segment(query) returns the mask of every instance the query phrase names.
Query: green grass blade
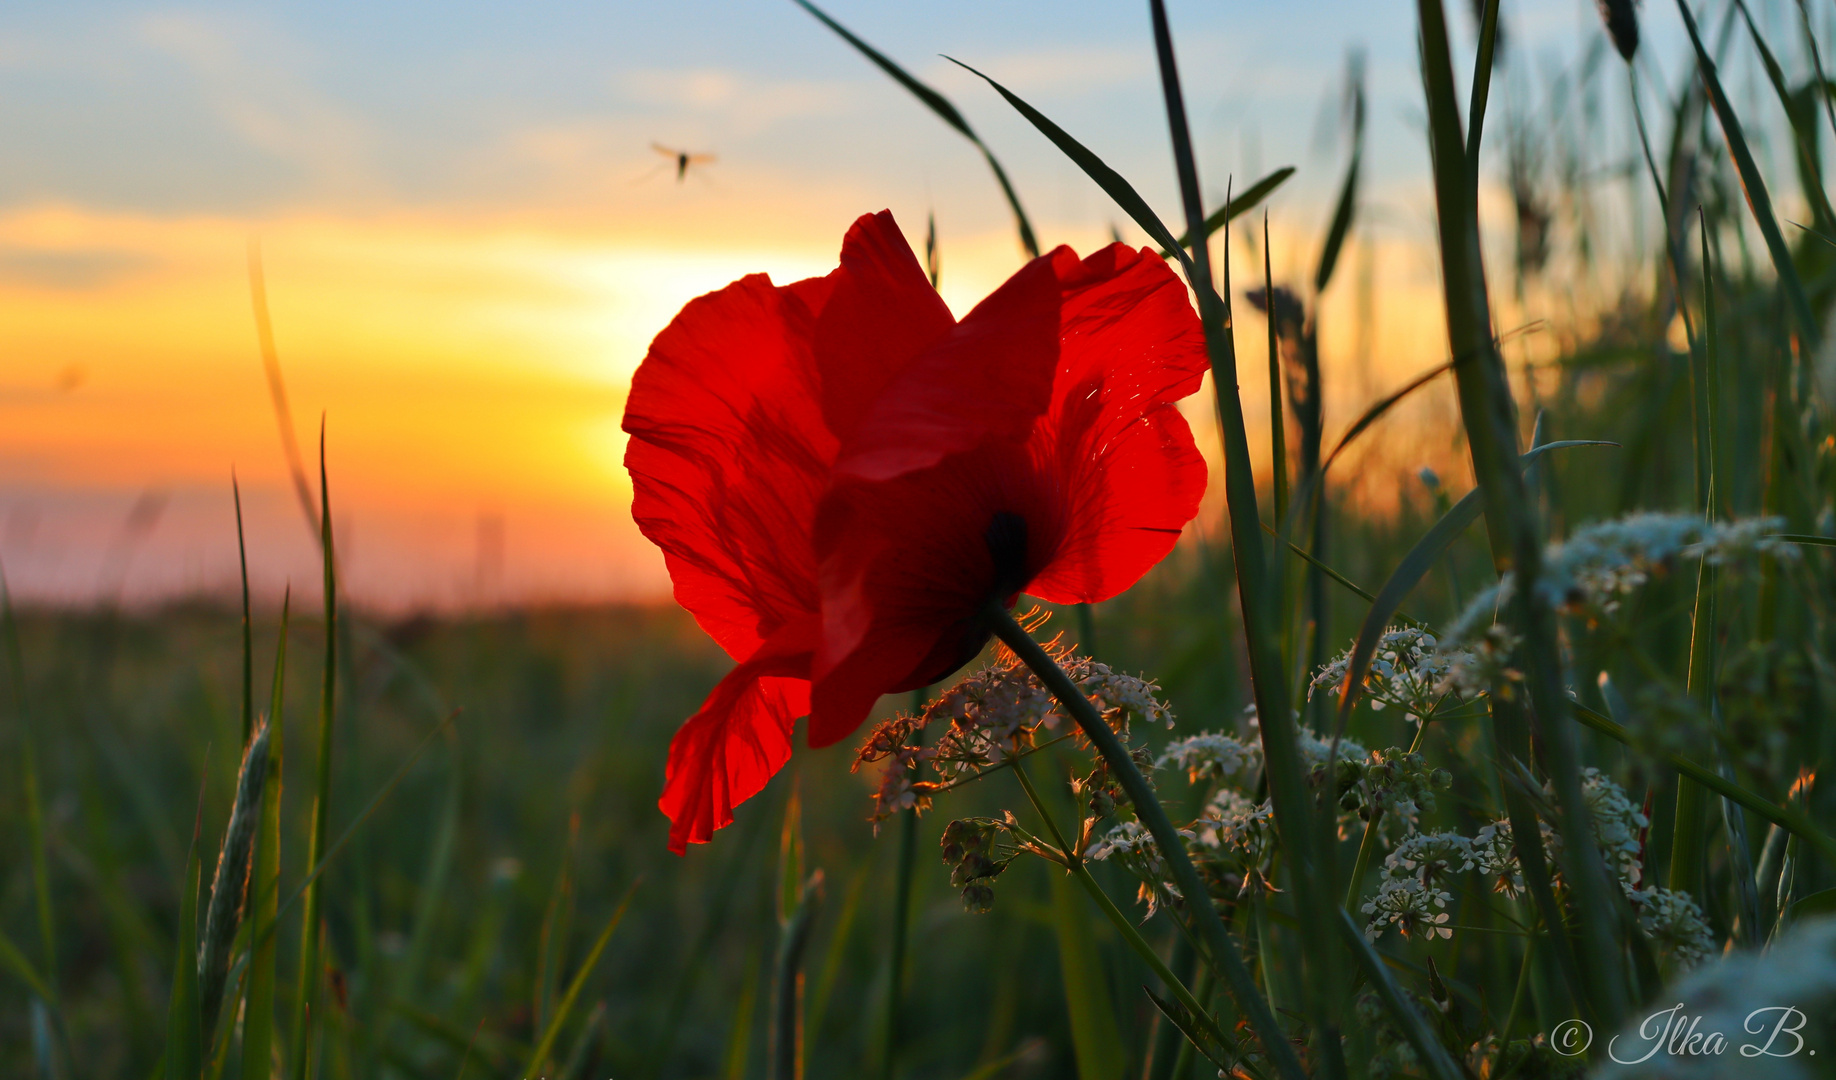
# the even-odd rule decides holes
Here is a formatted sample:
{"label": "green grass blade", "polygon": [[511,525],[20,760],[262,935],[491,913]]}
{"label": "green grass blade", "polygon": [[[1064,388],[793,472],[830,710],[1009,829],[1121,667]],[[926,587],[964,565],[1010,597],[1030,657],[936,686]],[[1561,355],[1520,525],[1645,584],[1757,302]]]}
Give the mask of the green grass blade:
{"label": "green grass blade", "polygon": [[965,137],[980,150],[996,178],[1014,214],[1022,246],[1030,258],[1039,256],[1039,246],[1030,222],[1004,169],[954,105],[939,93],[917,79],[892,60],[857,36],[807,0],[793,0],[800,6],[843,39],[921,101],[949,126]]}
{"label": "green grass blade", "polygon": [[1345,911],[1339,910],[1335,914],[1340,935],[1358,962],[1363,973],[1377,992],[1390,1016],[1395,1021],[1429,1074],[1437,1080],[1463,1080],[1467,1074],[1456,1064],[1419,1010],[1403,993],[1370,943]]}
{"label": "green grass blade", "polygon": [[310,486],[296,435],[275,341],[265,285],[265,275],[259,242],[251,237],[247,253],[253,315],[256,325],[260,352],[274,412],[296,497],[309,529],[316,534],[320,527],[316,518]]}
{"label": "green grass blade", "polygon": [[812,1038],[819,1037],[833,988],[840,975],[853,928],[861,906],[860,902],[873,869],[873,861],[863,859],[847,890],[827,947],[822,967],[806,1007],[806,1028]]}
{"label": "green grass blade", "polygon": [[35,970],[28,957],[0,930],[0,966],[12,971],[31,991],[42,999],[50,1000],[50,989],[44,978]]}
{"label": "green grass blade", "polygon": [[1190,275],[1193,263],[1185,249],[1129,183],[1099,158],[1047,117],[993,79],[968,65],[945,57],[985,81],[1076,164],[1153,240],[1161,246],[1162,251],[1180,259]]}
{"label": "green grass blade", "polygon": [[[1204,229],[1208,234],[1218,231],[1231,221],[1259,205],[1296,173],[1295,166],[1283,166],[1266,175],[1239,194],[1228,198],[1226,204],[1205,219]],[[1191,235],[1189,230],[1178,238],[1178,248],[1190,247]],[[1160,251],[1161,258],[1173,258],[1173,250],[1164,248]]]}
{"label": "green grass blade", "polygon": [[736,1005],[724,1059],[723,1080],[746,1080],[753,1041],[753,1018],[756,1007],[759,982],[758,971],[758,954],[755,950],[750,952],[741,970],[745,973],[739,1000]]}
{"label": "green grass blade", "polygon": [[1780,806],[1768,801],[1765,797],[1674,751],[1660,746],[1648,746],[1622,725],[1584,705],[1576,703],[1572,706],[1579,721],[1586,726],[1626,746],[1654,754],[1679,773],[1718,795],[1732,801],[1764,820],[1792,833],[1818,849],[1825,859],[1836,865],[1836,841],[1805,814],[1790,805]]}
{"label": "green grass blade", "polygon": [[540,1075],[561,1030],[572,1010],[588,978],[594,970],[606,946],[622,919],[639,884],[634,882],[608,921],[558,1003],[531,1055],[526,1066],[519,1075],[533,1077]]}
{"label": "green grass blade", "polygon": [[1100,1080],[1122,1076],[1127,1060],[1102,962],[1095,940],[1097,924],[1084,907],[1068,877],[1048,867],[1050,877],[1052,925],[1056,938],[1065,998],[1079,1080]]}
{"label": "green grass blade", "polygon": [[282,780],[285,725],[283,711],[290,600],[290,588],[283,598],[268,719],[269,740],[267,789],[257,833],[249,895],[251,952],[242,1033],[242,1077],[263,1080],[272,1074],[276,977],[278,907],[281,865]]}
{"label": "green grass blade", "polygon": [[56,979],[58,970],[55,925],[51,899],[45,830],[34,737],[25,688],[25,669],[16,618],[4,569],[0,566],[0,628],[4,633],[9,675],[13,690],[13,704],[20,737],[20,758],[33,880],[35,910],[39,935],[46,1003],[55,1009],[57,1005]]}
{"label": "green grass blade", "polygon": [[1469,128],[1466,147],[1467,164],[1470,181],[1476,188],[1479,178],[1481,144],[1489,96],[1489,89],[1496,56],[1500,4],[1499,0],[1485,0],[1481,20],[1479,45],[1476,54],[1469,112]]}
{"label": "green grass blade", "polygon": [[[1267,212],[1263,219],[1263,245],[1265,280],[1264,296],[1270,299],[1267,326],[1271,469],[1273,478],[1272,495],[1276,521],[1287,522],[1290,501],[1288,459],[1286,443],[1284,391],[1279,350],[1279,332],[1273,309],[1272,265]],[[1278,593],[1282,590],[1278,581],[1276,588]],[[1309,478],[1309,483],[1318,482],[1313,478]]]}
{"label": "green grass blade", "polygon": [[[803,1015],[804,960],[822,897],[823,872],[817,868],[803,883],[792,907],[786,911],[780,921],[768,1072],[768,1080],[803,1080],[805,1059]],[[796,859],[786,859],[785,868],[801,871],[801,840],[799,836]]]}
{"label": "green grass blade", "polygon": [[1314,278],[1315,293],[1323,292],[1331,280],[1338,258],[1355,216],[1361,161],[1361,147],[1354,152],[1343,180],[1340,193]]}
{"label": "green grass blade", "polygon": [[252,685],[253,681],[251,606],[244,524],[238,481],[232,471],[232,487],[237,529],[241,602],[241,655],[242,665],[241,706],[242,742],[245,747],[252,736],[254,722]]}
{"label": "green grass blade", "polygon": [[197,954],[202,1035],[207,1044],[212,1044],[234,945],[241,927],[252,852],[268,774],[269,726],[265,723],[258,725],[242,756],[232,808],[211,887],[203,935]]}
{"label": "green grass blade", "polygon": [[201,872],[198,843],[202,820],[203,793],[200,789],[198,818],[181,888],[178,934],[169,1004],[163,1080],[200,1080],[204,1063],[204,1052],[197,973],[197,922]]}
{"label": "green grass blade", "polygon": [[[1417,0],[1422,68],[1436,200],[1445,313],[1455,369],[1461,415],[1475,475],[1484,494],[1488,537],[1495,569],[1513,568],[1520,582],[1511,614],[1526,642],[1522,651],[1530,706],[1541,719],[1544,755],[1562,807],[1563,852],[1583,946],[1565,938],[1557,959],[1575,997],[1603,1027],[1617,1027],[1626,1005],[1627,989],[1615,958],[1620,954],[1605,870],[1585,816],[1573,730],[1567,723],[1554,616],[1534,586],[1543,558],[1534,509],[1517,466],[1516,408],[1502,362],[1494,348],[1475,193],[1468,171],[1442,0]],[[1507,785],[1505,795],[1528,886],[1548,926],[1566,926],[1549,880],[1533,812],[1519,792]],[[1491,708],[1499,753],[1506,759],[1530,759],[1529,711],[1525,702],[1494,700]]]}
{"label": "green grass blade", "polygon": [[1348,84],[1353,114],[1352,150],[1340,193],[1315,272],[1314,289],[1316,294],[1323,293],[1331,279],[1344,243],[1348,235],[1356,214],[1365,129],[1365,106],[1362,59],[1355,52],[1348,64]]}
{"label": "green grass blade", "polygon": [[1702,43],[1694,16],[1685,0],[1676,0],[1696,54],[1698,70],[1710,103],[1719,121],[1751,212],[1764,241],[1807,352],[1815,353],[1821,341],[1821,331],[1776,219],[1768,192],[1737,117],[1722,88],[1715,63]]}
{"label": "green grass blade", "polygon": [[[338,637],[336,564],[325,450],[324,424],[322,419],[320,443],[320,502],[318,518],[321,556],[325,643],[319,722],[315,791],[306,857],[308,868],[320,867],[327,859],[326,846],[332,780]],[[298,972],[290,1060],[293,1080],[305,1080],[319,973],[319,927],[322,909],[322,891],[317,868],[304,883],[300,965]]]}
{"label": "green grass blade", "polygon": [[1836,547],[1836,538],[1806,534],[1774,534],[1771,538],[1802,545],[1830,547]]}
{"label": "green grass blade", "polygon": [[[1477,487],[1461,499],[1414,544],[1392,572],[1372,601],[1349,656],[1345,680],[1340,689],[1337,730],[1343,733],[1382,634],[1396,616],[1402,602],[1449,549],[1455,540],[1480,517],[1484,509],[1484,493]],[[1581,446],[1612,446],[1618,444],[1588,440],[1565,440],[1538,445],[1519,458],[1520,468],[1526,468],[1550,450]]]}
{"label": "green grass blade", "polygon": [[[1807,182],[1802,185],[1815,218],[1819,223],[1836,224],[1836,220],[1823,187],[1815,140],[1816,115],[1813,108],[1808,117],[1803,117],[1786,82],[1784,72],[1765,41],[1744,0],[1737,0],[1736,6],[1743,19],[1762,62],[1762,67],[1789,121],[1801,170]],[[1806,130],[1806,120],[1810,129]]]}

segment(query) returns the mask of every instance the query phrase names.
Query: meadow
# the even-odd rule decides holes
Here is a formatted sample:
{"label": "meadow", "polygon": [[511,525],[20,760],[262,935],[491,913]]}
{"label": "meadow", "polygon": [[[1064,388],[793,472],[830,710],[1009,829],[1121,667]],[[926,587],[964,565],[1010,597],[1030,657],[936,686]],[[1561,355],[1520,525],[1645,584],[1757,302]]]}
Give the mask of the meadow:
{"label": "meadow", "polygon": [[[1836,230],[1818,149],[1836,122],[1813,19],[1804,6],[1760,22],[1738,4],[1689,9],[1690,79],[1653,86],[1635,26],[1665,7],[1615,3],[1564,92],[1635,107],[1639,151],[1604,188],[1586,170],[1588,132],[1563,116],[1488,109],[1500,5],[1480,4],[1477,56],[1453,53],[1440,0],[1420,0],[1425,156],[1432,161],[1447,351],[1356,417],[1324,416],[1318,306],[1356,229],[1363,96],[1348,72],[1346,173],[1309,282],[1274,281],[1256,208],[1287,178],[1280,170],[1216,209],[1202,205],[1166,12],[1150,4],[1185,218],[1162,223],[1121,174],[1077,142],[1076,117],[1047,118],[995,82],[997,91],[1114,199],[1190,284],[1213,366],[1222,500],[1140,584],[1116,599],[1003,624],[957,698],[889,696],[876,716],[954,715],[881,729],[910,773],[854,760],[869,732],[794,758],[712,843],[674,857],[657,804],[670,737],[730,666],[721,650],[677,607],[580,607],[392,618],[336,604],[336,553],[325,543],[325,608],[196,603],[148,611],[5,609],[0,738],[0,1071],[38,1077],[1081,1077],[1555,1077],[1611,1067],[1606,1040],[1680,997],[1737,1017],[1770,1005],[1803,1010],[1803,1039],[1836,1063],[1836,817],[1820,773],[1836,745],[1831,566],[1836,460],[1823,337],[1836,292]],[[1462,448],[1473,482],[1386,463],[1381,443],[1404,415]],[[1685,1062],[1665,1053],[1638,1075],[1819,1075],[1809,1056]],[[1572,314],[1519,350],[1492,294],[1559,295]],[[1511,214],[1481,214],[1479,142],[1507,140]],[[972,141],[955,107],[837,23],[830,27]],[[1237,373],[1284,389],[1252,457]],[[1731,101],[1717,73],[1734,51],[1766,77],[1754,104]],[[1575,298],[1591,259],[1612,259],[1610,297]],[[1024,631],[1070,643],[1106,668],[1024,646]],[[1232,306],[1270,311],[1266,341],[1233,329]],[[1638,243],[1601,229],[1615,214],[1650,220]],[[1026,244],[1024,202],[995,167]],[[337,502],[337,475],[319,475],[319,506]],[[1418,395],[1449,388],[1447,408],[1417,409]]]}

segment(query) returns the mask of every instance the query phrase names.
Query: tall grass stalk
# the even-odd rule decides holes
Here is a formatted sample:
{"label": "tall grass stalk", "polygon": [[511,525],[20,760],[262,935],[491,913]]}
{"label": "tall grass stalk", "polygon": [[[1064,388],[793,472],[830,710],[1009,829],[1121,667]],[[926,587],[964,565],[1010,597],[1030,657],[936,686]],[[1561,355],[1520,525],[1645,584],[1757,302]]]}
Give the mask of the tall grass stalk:
{"label": "tall grass stalk", "polygon": [[278,911],[282,861],[281,843],[284,746],[284,695],[290,600],[290,587],[283,595],[267,729],[269,733],[268,779],[252,856],[250,946],[246,1002],[243,1016],[241,1077],[266,1079],[273,1073],[276,976]]}
{"label": "tall grass stalk", "polygon": [[[1211,362],[1224,443],[1227,505],[1237,569],[1239,602],[1248,644],[1252,683],[1268,780],[1277,823],[1292,870],[1297,915],[1309,926],[1326,926],[1335,901],[1333,886],[1334,854],[1328,832],[1316,820],[1285,676],[1271,633],[1278,622],[1267,609],[1271,590],[1237,374],[1230,302],[1228,227],[1225,233],[1223,291],[1214,288],[1196,167],[1165,8],[1161,0],[1150,0],[1150,12],[1183,206],[1193,244],[1189,265]],[[1317,1028],[1313,1034],[1323,1074],[1330,1079],[1345,1074],[1336,1015],[1340,1002],[1337,954],[1326,935],[1308,934],[1301,939],[1307,967],[1308,1009]]]}
{"label": "tall grass stalk", "polygon": [[328,477],[326,472],[324,427],[322,421],[320,443],[320,497],[318,517],[325,635],[318,732],[316,778],[305,865],[315,872],[304,885],[299,967],[297,977],[290,1060],[292,1080],[308,1080],[314,1006],[320,981],[320,941],[323,895],[317,872],[326,853],[333,766],[332,758],[337,680],[338,625],[337,582]]}
{"label": "tall grass stalk", "polygon": [[[1571,947],[1570,984],[1602,1027],[1615,1028],[1629,1004],[1616,933],[1618,897],[1608,895],[1608,881],[1584,804],[1567,696],[1561,685],[1554,615],[1535,584],[1540,572],[1542,542],[1529,496],[1515,463],[1518,455],[1515,408],[1504,369],[1493,342],[1479,236],[1476,196],[1466,167],[1467,151],[1456,104],[1444,13],[1440,0],[1418,0],[1424,84],[1428,107],[1446,317],[1462,417],[1476,478],[1484,495],[1487,531],[1496,570],[1516,576],[1510,620],[1523,641],[1518,654],[1525,672],[1530,708],[1495,695],[1491,705],[1500,753],[1530,762],[1529,722],[1534,715],[1560,812],[1566,878],[1574,894],[1580,947]],[[1551,929],[1565,925],[1548,881],[1535,814],[1507,782],[1507,806],[1526,879]]]}

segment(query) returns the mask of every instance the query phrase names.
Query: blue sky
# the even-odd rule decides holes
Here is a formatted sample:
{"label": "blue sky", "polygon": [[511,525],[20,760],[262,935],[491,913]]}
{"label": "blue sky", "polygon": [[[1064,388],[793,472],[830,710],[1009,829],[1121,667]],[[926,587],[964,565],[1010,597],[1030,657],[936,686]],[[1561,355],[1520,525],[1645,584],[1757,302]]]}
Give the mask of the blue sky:
{"label": "blue sky", "polygon": [[[250,324],[244,241],[260,235],[297,427],[325,413],[361,556],[349,561],[357,594],[395,605],[470,603],[479,521],[508,522],[504,597],[656,595],[661,563],[630,527],[617,421],[625,383],[649,340],[687,299],[757,269],[783,280],[825,271],[849,221],[888,206],[917,243],[934,212],[942,245],[945,299],[960,313],[1019,265],[1008,209],[975,150],[790,0],[613,3],[9,3],[0,16],[0,412],[0,554],[22,596],[65,600],[93,596],[131,507],[154,495],[168,508],[122,588],[132,598],[223,586],[234,562],[222,480],[234,465],[253,508],[252,534],[276,556],[265,582],[310,581],[310,544],[299,535]],[[1401,0],[1172,0],[1170,7],[1208,202],[1280,164],[1300,170],[1271,203],[1278,277],[1306,277],[1347,158],[1335,112],[1349,52],[1365,51],[1370,99],[1363,220],[1376,251],[1378,383],[1437,361],[1433,236],[1412,5]],[[942,59],[945,53],[988,72],[1062,124],[1125,175],[1170,220],[1178,208],[1145,4],[1044,0],[914,3],[829,0],[828,11],[953,99],[1010,171],[1045,245],[1144,239],[1098,190],[982,83]],[[1546,109],[1545,88],[1604,36],[1591,0],[1506,2],[1507,52],[1489,132],[1508,108]],[[1654,62],[1672,86],[1686,73],[1676,10],[1655,1],[1643,10]],[[1628,155],[1624,109],[1609,100],[1593,149],[1601,166]],[[718,155],[678,185],[652,141]],[[1451,8],[1459,68],[1469,64],[1474,22],[1464,0]],[[1344,361],[1348,317],[1326,326],[1329,366]],[[1336,377],[1335,416],[1373,386]],[[1762,21],[1785,25],[1787,0],[1758,0]],[[1617,59],[1609,57],[1609,96],[1622,92]]]}

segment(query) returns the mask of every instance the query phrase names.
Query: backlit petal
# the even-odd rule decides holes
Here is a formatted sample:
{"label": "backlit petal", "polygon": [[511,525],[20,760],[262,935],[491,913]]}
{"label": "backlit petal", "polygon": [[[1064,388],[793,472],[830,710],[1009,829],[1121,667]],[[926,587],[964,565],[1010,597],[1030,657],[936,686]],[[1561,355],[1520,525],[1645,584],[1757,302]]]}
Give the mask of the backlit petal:
{"label": "backlit petal", "polygon": [[851,437],[843,439],[836,465],[837,474],[865,480],[884,480],[931,466],[952,454],[966,451],[991,440],[1020,440],[1049,404],[1059,350],[1060,288],[1054,265],[1067,259],[1074,266],[1076,257],[1064,248],[1031,262],[979,305],[948,334],[910,362],[896,378],[889,380]]}
{"label": "backlit petal", "polygon": [[733,819],[733,807],[762,790],[791,755],[791,733],[796,718],[810,711],[809,652],[815,633],[815,618],[806,617],[781,629],[757,650],[754,657],[738,665],[716,686],[699,711],[681,727],[671,742],[664,791],[658,805],[671,820],[669,847],[680,855],[688,843],[703,843]]}
{"label": "backlit petal", "polygon": [[665,554],[678,601],[730,655],[743,660],[788,620],[816,611],[813,556],[809,541],[816,503],[827,484],[836,443],[820,416],[818,381],[810,346],[813,324],[833,285],[827,277],[778,288],[761,274],[690,302],[656,339],[633,379],[623,427],[631,436],[625,460],[634,484],[633,514],[639,527]]}

